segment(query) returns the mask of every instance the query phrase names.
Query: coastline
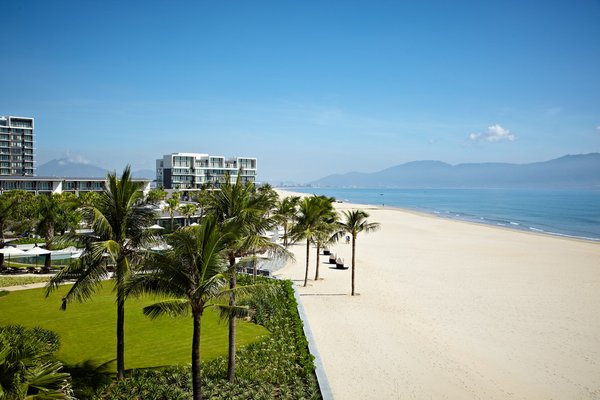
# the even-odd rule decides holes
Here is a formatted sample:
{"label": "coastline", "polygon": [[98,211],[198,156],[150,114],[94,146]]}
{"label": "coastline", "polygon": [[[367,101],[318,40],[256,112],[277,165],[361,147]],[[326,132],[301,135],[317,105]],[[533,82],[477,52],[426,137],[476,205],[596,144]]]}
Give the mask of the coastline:
{"label": "coastline", "polygon": [[[590,238],[565,234],[557,232],[540,231],[529,228],[506,225],[500,225],[489,222],[472,220],[464,218],[456,218],[448,217],[440,213],[433,211],[420,210],[411,208],[396,206],[367,203],[347,202],[342,199],[340,204],[350,204],[355,208],[361,208],[367,210],[372,209],[393,210],[426,217],[440,218],[446,220],[475,225],[476,226],[484,226],[496,229],[507,230],[512,232],[516,232],[547,237],[562,238],[562,239],[580,241],[588,243],[600,243],[600,238]],[[274,188],[282,197],[293,196],[299,196],[301,197],[313,195],[307,193],[297,192],[283,188]]]}
{"label": "coastline", "polygon": [[[379,398],[479,398],[494,399],[517,398],[600,398],[600,317],[596,311],[600,300],[600,246],[595,242],[445,218],[412,210],[342,202],[335,204],[336,209],[364,208],[372,215],[368,219],[382,224],[381,231],[368,235],[360,235],[357,242],[357,297],[349,296],[350,272],[329,268],[326,257],[320,256],[320,281],[314,281],[315,248],[311,247],[308,287],[302,287],[306,246],[297,244],[290,247],[296,258],[274,274],[295,281],[334,397],[344,399]],[[351,246],[338,242],[331,250],[350,263]],[[292,193],[276,189],[284,196]]]}

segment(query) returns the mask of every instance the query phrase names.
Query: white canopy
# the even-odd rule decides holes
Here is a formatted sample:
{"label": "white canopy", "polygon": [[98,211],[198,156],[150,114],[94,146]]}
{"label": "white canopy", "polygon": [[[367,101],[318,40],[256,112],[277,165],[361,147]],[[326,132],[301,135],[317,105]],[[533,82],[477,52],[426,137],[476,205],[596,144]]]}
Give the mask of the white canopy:
{"label": "white canopy", "polygon": [[155,246],[150,248],[150,250],[155,251],[164,251],[169,250],[173,247],[165,243]]}
{"label": "white canopy", "polygon": [[166,229],[161,226],[157,224],[153,225],[149,227],[146,228],[148,229],[157,230],[161,230]]}
{"label": "white canopy", "polygon": [[25,257],[28,255],[23,250],[13,247],[3,247],[5,248],[0,249],[0,253],[6,256],[13,257]]}
{"label": "white canopy", "polygon": [[36,246],[31,249],[24,252],[24,255],[27,256],[33,256],[50,254],[52,252],[50,251]]}

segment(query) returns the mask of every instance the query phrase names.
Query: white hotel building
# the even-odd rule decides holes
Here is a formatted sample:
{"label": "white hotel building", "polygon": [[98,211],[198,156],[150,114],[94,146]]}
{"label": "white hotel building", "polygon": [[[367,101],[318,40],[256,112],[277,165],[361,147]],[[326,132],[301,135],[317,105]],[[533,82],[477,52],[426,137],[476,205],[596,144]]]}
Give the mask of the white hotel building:
{"label": "white hotel building", "polygon": [[[98,192],[104,191],[106,187],[106,178],[90,177],[44,177],[36,176],[34,135],[34,119],[30,117],[0,116],[0,193],[11,190],[23,190],[37,194],[45,194],[70,192],[78,195],[82,193],[91,191]],[[133,179],[144,183],[144,193],[150,189],[150,182],[145,179]]]}
{"label": "white hotel building", "polygon": [[0,116],[0,176],[32,176],[35,174],[34,145],[34,119],[27,117],[5,116]]}
{"label": "white hotel building", "polygon": [[242,183],[255,182],[257,169],[257,159],[245,157],[226,158],[221,156],[212,156],[207,154],[191,153],[174,153],[165,155],[161,158],[156,160],[156,186],[171,190],[197,190],[205,186],[217,188],[226,181],[228,175],[231,182],[235,182],[239,173]]}

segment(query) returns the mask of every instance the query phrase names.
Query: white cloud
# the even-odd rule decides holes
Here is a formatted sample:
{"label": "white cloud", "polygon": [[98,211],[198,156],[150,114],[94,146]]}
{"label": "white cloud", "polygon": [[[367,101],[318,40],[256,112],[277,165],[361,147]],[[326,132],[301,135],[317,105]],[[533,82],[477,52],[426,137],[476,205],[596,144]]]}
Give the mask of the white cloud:
{"label": "white cloud", "polygon": [[512,141],[516,140],[516,136],[508,130],[497,124],[489,126],[485,132],[481,133],[471,133],[467,139],[472,142],[480,141],[495,142],[505,140]]}
{"label": "white cloud", "polygon": [[87,164],[91,164],[91,161],[79,154],[74,154],[69,150],[68,149],[65,153],[64,157],[68,162],[75,163]]}

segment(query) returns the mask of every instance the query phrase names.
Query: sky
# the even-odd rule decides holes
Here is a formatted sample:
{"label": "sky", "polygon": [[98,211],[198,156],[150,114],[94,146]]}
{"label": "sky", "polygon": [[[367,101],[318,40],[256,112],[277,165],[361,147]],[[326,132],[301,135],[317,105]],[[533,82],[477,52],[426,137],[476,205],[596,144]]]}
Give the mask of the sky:
{"label": "sky", "polygon": [[508,162],[523,163],[547,160],[565,155],[600,151],[600,0],[544,1],[285,1],[27,1],[5,0],[0,8],[3,17],[0,26],[0,114],[35,117],[37,166],[61,156],[119,171],[128,163],[134,170],[155,168],[155,159],[172,152],[194,152],[228,156],[258,157],[258,181],[308,182],[330,174],[354,171],[372,172],[413,160],[441,160],[452,164],[472,162]]}

